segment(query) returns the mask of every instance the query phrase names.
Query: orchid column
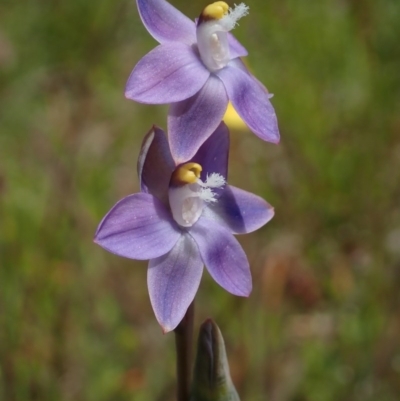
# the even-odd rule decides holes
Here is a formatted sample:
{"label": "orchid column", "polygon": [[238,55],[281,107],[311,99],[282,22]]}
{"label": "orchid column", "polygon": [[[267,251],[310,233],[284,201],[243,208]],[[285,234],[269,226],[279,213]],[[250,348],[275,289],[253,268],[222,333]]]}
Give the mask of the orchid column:
{"label": "orchid column", "polygon": [[199,288],[204,265],[217,283],[231,294],[248,297],[252,288],[250,268],[246,255],[234,235],[252,232],[267,223],[274,216],[273,208],[260,197],[227,184],[229,132],[222,120],[229,101],[251,130],[263,140],[278,143],[279,137],[276,116],[270,101],[271,96],[262,84],[250,74],[239,57],[247,56],[247,51],[230,33],[239,19],[248,13],[248,7],[242,3],[233,9],[221,0],[206,7],[194,23],[165,0],[137,0],[138,9],[142,20],[148,31],[161,44],[140,60],[129,77],[125,93],[127,98],[149,104],[170,104],[167,136],[162,129],[154,126],[144,138],[138,160],[140,192],[126,197],[118,202],[103,218],[96,233],[95,242],[110,252],[132,259],[149,260],[148,285],[150,300],[156,317],[164,333],[176,329],[178,357],[178,401],[188,401],[193,310],[184,318]]}

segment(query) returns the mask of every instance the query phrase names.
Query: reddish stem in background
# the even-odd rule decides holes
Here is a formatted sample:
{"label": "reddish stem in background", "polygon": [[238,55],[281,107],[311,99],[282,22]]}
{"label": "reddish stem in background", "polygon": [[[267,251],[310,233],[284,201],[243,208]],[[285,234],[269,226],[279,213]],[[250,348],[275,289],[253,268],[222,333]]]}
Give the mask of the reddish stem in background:
{"label": "reddish stem in background", "polygon": [[194,300],[188,308],[184,317],[174,331],[175,333],[175,339],[177,358],[177,401],[189,401],[191,380],[192,364],[192,345],[193,333],[194,311]]}

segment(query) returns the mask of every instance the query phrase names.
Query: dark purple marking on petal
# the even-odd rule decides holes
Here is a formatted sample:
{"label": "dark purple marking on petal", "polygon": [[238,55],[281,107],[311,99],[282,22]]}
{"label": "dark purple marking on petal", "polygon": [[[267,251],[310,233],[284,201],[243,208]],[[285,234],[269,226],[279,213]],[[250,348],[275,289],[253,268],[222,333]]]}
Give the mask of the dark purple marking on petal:
{"label": "dark purple marking on petal", "polygon": [[256,195],[232,186],[226,186],[219,197],[217,202],[210,204],[203,211],[202,218],[212,220],[224,226],[234,234],[243,234],[253,232],[261,227],[271,220],[274,215],[274,209],[263,199]]}
{"label": "dark purple marking on petal", "polygon": [[193,96],[181,102],[172,104],[170,107],[168,118],[168,129],[171,152],[175,160],[178,164],[190,160],[204,142],[216,129],[220,123],[226,110],[228,102],[228,98],[224,86],[220,80],[211,74],[207,81],[200,91]]}
{"label": "dark purple marking on petal", "polygon": [[191,97],[199,91],[207,80],[210,75],[210,73],[202,63],[197,54],[190,46],[180,43],[169,43],[158,46],[142,58],[134,68],[127,82],[125,92],[125,96],[129,99],[148,104],[165,104],[174,102],[178,102]]}
{"label": "dark purple marking on petal", "polygon": [[196,41],[196,31],[195,24],[186,16],[165,0],[137,0],[137,6],[143,23],[148,31],[159,43],[180,42],[190,45],[194,44]]}
{"label": "dark purple marking on petal", "polygon": [[230,140],[228,127],[222,121],[214,132],[201,146],[191,161],[200,164],[202,167],[201,178],[203,182],[206,181],[208,175],[215,173],[222,175],[227,182],[229,148]]}
{"label": "dark purple marking on petal", "polygon": [[172,250],[168,254],[150,261],[148,272],[148,286],[151,303],[157,319],[162,327],[164,333],[171,331],[178,325],[184,316],[198,289],[203,271],[203,263],[196,244],[190,235],[183,234]]}
{"label": "dark purple marking on petal", "polygon": [[154,126],[144,138],[138,160],[137,167],[141,191],[147,193],[154,195],[168,205],[168,194],[170,178],[175,168],[175,164],[170,151],[167,138],[163,130]]}
{"label": "dark purple marking on petal", "polygon": [[201,217],[194,226],[192,226],[189,232],[195,240],[199,248],[200,253],[204,263],[213,279],[226,290],[234,295],[243,296],[248,296],[252,289],[252,283],[251,274],[247,258],[241,246],[231,233],[225,228],[216,222]]}
{"label": "dark purple marking on petal", "polygon": [[155,197],[149,194],[141,193],[126,196],[114,206],[103,219],[100,224],[95,235],[94,241],[108,251],[117,255],[133,259],[144,260],[155,258],[165,254],[170,251],[180,237],[181,232],[167,208]]}
{"label": "dark purple marking on petal", "polygon": [[240,116],[254,133],[263,140],[274,143],[278,143],[280,138],[276,115],[273,107],[269,99],[269,95],[265,87],[256,79],[250,74],[246,72],[235,63],[236,60],[232,60],[227,66],[216,73],[219,78],[223,81],[230,100]]}

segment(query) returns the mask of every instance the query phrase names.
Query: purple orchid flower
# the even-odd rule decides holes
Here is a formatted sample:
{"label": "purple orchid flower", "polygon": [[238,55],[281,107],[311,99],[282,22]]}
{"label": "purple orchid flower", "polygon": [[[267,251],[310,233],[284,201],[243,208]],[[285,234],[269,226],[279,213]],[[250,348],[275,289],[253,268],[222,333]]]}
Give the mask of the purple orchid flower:
{"label": "purple orchid flower", "polygon": [[247,51],[229,32],[236,24],[238,19],[247,14],[249,8],[242,3],[232,10],[225,2],[219,1],[206,7],[197,22],[193,22],[165,0],[136,0],[141,19],[149,32],[160,44],[141,59],[133,70],[127,82],[125,96],[129,99],[148,104],[171,104],[168,117],[168,126],[170,147],[174,159],[181,163],[192,158],[198,149],[219,125],[230,100],[238,113],[252,131],[263,140],[275,143],[279,143],[279,133],[275,111],[270,101],[271,96],[266,89],[247,69],[239,57],[247,55]]}
{"label": "purple orchid flower", "polygon": [[240,245],[233,235],[252,232],[267,223],[274,215],[273,208],[260,197],[226,184],[229,143],[229,132],[225,124],[221,123],[217,129],[205,142],[189,162],[178,165],[171,154],[166,135],[160,128],[154,127],[144,139],[138,161],[138,170],[141,192],[125,197],[114,206],[102,220],[95,235],[95,242],[112,253],[132,259],[149,260],[148,285],[151,303],[158,321],[164,332],[172,331],[182,319],[188,307],[193,300],[199,286],[204,264],[215,281],[230,293],[240,296],[248,296],[253,288],[248,260]]}

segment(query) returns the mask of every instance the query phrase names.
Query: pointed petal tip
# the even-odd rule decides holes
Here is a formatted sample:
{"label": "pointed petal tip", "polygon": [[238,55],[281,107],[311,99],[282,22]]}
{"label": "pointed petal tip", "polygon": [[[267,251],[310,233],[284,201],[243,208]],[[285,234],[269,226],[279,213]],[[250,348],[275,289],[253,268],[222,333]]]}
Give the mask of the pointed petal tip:
{"label": "pointed petal tip", "polygon": [[128,82],[129,84],[130,77],[129,77],[127,82],[125,86],[124,93],[124,97],[128,100],[130,100],[135,101],[134,94],[131,88],[128,87]]}
{"label": "pointed petal tip", "polygon": [[281,140],[279,129],[277,125],[277,119],[275,113],[273,117],[274,122],[274,126],[266,129],[263,128],[265,127],[259,126],[257,130],[256,127],[251,127],[248,124],[248,128],[254,132],[259,138],[266,142],[273,143],[271,144],[279,145],[280,143],[280,138]]}
{"label": "pointed petal tip", "polygon": [[252,283],[250,283],[250,288],[247,289],[243,291],[233,292],[231,291],[232,294],[238,296],[242,297],[247,298],[249,297],[252,291]]}
{"label": "pointed petal tip", "polygon": [[101,246],[101,238],[100,240],[99,236],[101,229],[103,221],[103,219],[98,226],[95,233],[92,241],[96,244]]}
{"label": "pointed petal tip", "polygon": [[280,143],[280,138],[281,140],[280,135],[278,132],[276,135],[276,139],[272,141],[271,142],[277,145],[281,144]]}
{"label": "pointed petal tip", "polygon": [[249,129],[255,133],[257,137],[258,137],[265,142],[271,143],[275,145],[279,145],[280,143],[280,136],[279,132],[275,132],[271,134],[270,132],[264,132],[261,130],[252,129],[252,128],[248,126]]}
{"label": "pointed petal tip", "polygon": [[237,286],[233,287],[226,287],[222,286],[224,289],[233,295],[240,297],[247,298],[250,296],[253,288],[252,282],[252,278],[250,276],[250,278],[246,283],[242,283],[242,287]]}
{"label": "pointed petal tip", "polygon": [[162,333],[164,335],[173,330],[175,329],[170,327],[169,327],[166,325],[162,325],[160,322]]}
{"label": "pointed petal tip", "polygon": [[166,135],[164,130],[159,126],[155,124],[152,124],[150,128],[145,137],[145,139],[146,139],[148,135],[157,132],[155,131],[159,131],[161,134]]}
{"label": "pointed petal tip", "polygon": [[106,216],[103,217],[103,218],[100,222],[97,227],[93,238],[93,242],[96,244],[101,246],[101,240],[100,235],[103,225]]}
{"label": "pointed petal tip", "polygon": [[135,95],[131,90],[129,91],[125,91],[124,94],[125,99],[128,100],[133,101],[139,103],[146,104],[150,104],[152,103],[147,103],[141,100],[136,99]]}
{"label": "pointed petal tip", "polygon": [[268,216],[265,223],[266,224],[272,220],[272,219],[275,215],[275,208],[270,205],[267,202],[268,212]]}
{"label": "pointed petal tip", "polygon": [[268,203],[268,202],[263,199],[263,200],[265,204],[265,211],[264,220],[262,226],[266,225],[267,223],[271,221],[275,214],[275,208]]}
{"label": "pointed petal tip", "polygon": [[167,334],[170,332],[174,331],[178,326],[180,322],[180,320],[178,323],[164,322],[158,321],[160,325],[163,335]]}

